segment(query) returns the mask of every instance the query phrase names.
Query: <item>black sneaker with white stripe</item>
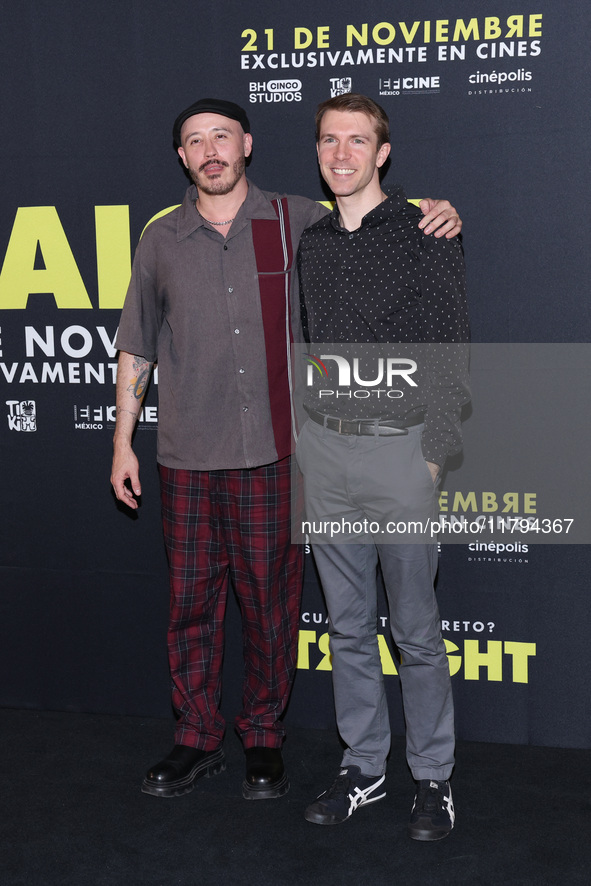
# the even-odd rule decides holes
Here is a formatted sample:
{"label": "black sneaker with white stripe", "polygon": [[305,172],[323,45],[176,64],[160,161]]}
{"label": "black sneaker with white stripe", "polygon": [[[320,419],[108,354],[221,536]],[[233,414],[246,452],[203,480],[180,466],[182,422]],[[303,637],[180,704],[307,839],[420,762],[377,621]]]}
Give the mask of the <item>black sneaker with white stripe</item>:
{"label": "black sneaker with white stripe", "polygon": [[382,789],[386,776],[376,777],[362,775],[360,767],[352,765],[342,769],[332,786],[317,798],[305,811],[305,819],[316,824],[329,825],[341,823],[350,817],[360,807],[378,801],[386,796],[386,791]]}
{"label": "black sneaker with white stripe", "polygon": [[424,841],[435,841],[446,837],[454,827],[455,815],[451,789],[449,781],[436,781],[427,779],[418,781],[418,787],[408,827],[408,835],[415,840]]}

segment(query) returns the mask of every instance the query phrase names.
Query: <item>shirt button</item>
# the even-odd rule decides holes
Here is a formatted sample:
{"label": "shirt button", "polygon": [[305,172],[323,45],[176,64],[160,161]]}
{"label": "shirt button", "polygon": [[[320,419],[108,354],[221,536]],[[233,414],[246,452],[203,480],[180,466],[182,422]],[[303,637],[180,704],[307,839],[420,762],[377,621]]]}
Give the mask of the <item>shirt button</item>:
{"label": "shirt button", "polygon": [[246,412],[248,411],[248,407],[247,406],[243,406],[243,412],[247,413]]}
{"label": "shirt button", "polygon": [[224,250],[227,250],[228,248],[227,244],[224,244]]}
{"label": "shirt button", "polygon": [[244,368],[240,368],[239,371],[240,374],[244,374],[245,373],[245,369]]}
{"label": "shirt button", "polygon": [[354,238],[354,234],[350,233],[349,235],[349,239],[352,240]]}
{"label": "shirt button", "polygon": [[234,332],[235,334],[239,334],[240,331],[239,328],[235,328]]}
{"label": "shirt button", "polygon": [[233,293],[234,290],[233,287],[229,287],[228,290],[229,293]]}

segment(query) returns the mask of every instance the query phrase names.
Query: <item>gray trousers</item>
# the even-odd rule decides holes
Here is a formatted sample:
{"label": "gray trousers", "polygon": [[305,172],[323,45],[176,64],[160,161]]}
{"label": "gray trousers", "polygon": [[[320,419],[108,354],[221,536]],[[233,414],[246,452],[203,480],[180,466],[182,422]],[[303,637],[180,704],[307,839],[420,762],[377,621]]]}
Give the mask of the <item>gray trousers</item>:
{"label": "gray trousers", "polygon": [[[390,726],[377,637],[377,564],[381,566],[388,601],[392,634],[402,659],[399,670],[406,723],[407,759],[414,779],[448,779],[454,764],[454,719],[450,674],[433,585],[437,567],[437,543],[383,543],[380,534],[359,544],[347,539],[345,543],[312,544],[328,610],[333,681],[338,729],[347,746],[341,765],[358,765],[365,775],[383,775],[390,746]],[[308,421],[297,445],[297,458],[303,475],[308,519],[316,522],[322,517],[361,521],[365,517],[381,521],[406,519],[411,508],[413,518],[432,516],[436,491],[420,448],[420,427],[406,436],[382,437],[343,436]]]}

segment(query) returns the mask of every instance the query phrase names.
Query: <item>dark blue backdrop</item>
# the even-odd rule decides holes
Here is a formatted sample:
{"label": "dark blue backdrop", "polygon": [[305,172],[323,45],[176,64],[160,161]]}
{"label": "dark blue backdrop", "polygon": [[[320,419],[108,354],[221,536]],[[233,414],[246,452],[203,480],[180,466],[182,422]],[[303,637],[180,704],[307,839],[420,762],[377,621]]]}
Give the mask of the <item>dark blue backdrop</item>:
{"label": "dark blue backdrop", "polygon": [[[136,437],[145,494],[138,517],[117,511],[108,483],[112,428],[114,339],[132,251],[148,219],[181,200],[186,182],[171,146],[171,124],[179,109],[207,93],[233,99],[248,108],[256,143],[249,176],[263,187],[325,199],[316,167],[312,120],[315,106],[337,88],[365,92],[383,104],[392,120],[393,152],[386,183],[402,182],[410,196],[448,196],[463,214],[474,338],[486,342],[587,342],[590,338],[588,222],[589,174],[588,45],[591,12],[582,0],[559,6],[544,0],[532,7],[506,2],[399,3],[343,1],[333,12],[307,0],[289,8],[263,0],[253,9],[233,1],[212,9],[203,3],[105,2],[85,6],[70,0],[22,0],[4,21],[0,39],[3,199],[0,209],[0,398],[3,510],[0,573],[0,704],[6,706],[169,715],[166,643],[167,590],[155,468],[155,390]],[[476,552],[460,544],[442,551],[438,592],[454,680],[460,738],[583,747],[589,745],[588,640],[589,627],[588,548],[583,545]],[[309,562],[302,619],[300,670],[288,718],[300,724],[331,726],[333,717],[322,599]],[[229,624],[224,706],[230,717],[239,705],[240,629],[234,608]],[[386,654],[385,665],[395,729],[402,730],[397,678]]]}

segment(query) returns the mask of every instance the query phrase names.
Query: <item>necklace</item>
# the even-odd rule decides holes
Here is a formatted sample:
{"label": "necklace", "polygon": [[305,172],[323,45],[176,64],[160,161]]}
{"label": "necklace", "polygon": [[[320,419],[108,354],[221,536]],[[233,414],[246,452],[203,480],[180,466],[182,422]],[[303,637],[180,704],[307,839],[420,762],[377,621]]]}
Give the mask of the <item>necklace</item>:
{"label": "necklace", "polygon": [[227,225],[231,223],[235,220],[235,217],[225,221],[222,221],[218,222],[212,221],[204,217],[198,210],[199,213],[203,219],[204,220],[210,224],[216,226],[223,226]]}

